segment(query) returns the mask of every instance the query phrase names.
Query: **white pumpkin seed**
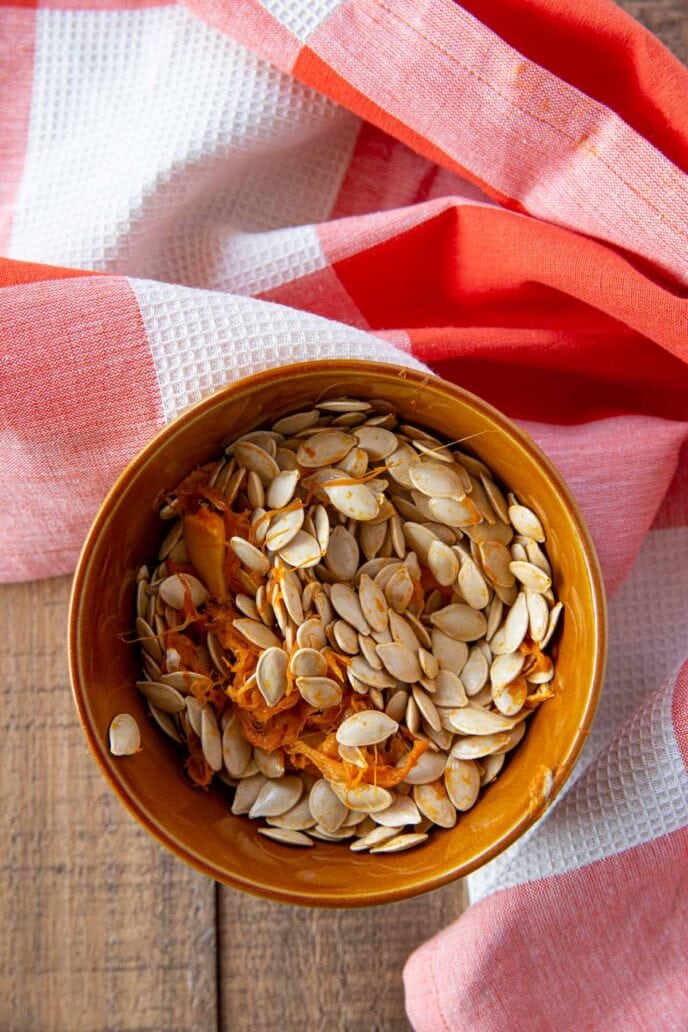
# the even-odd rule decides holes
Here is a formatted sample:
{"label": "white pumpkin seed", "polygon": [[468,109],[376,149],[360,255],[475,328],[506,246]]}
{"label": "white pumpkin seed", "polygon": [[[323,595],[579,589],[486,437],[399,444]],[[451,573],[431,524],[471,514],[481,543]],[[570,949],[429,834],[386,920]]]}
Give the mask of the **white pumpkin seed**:
{"label": "white pumpkin seed", "polygon": [[174,574],[161,581],[158,591],[160,598],[168,605],[177,610],[183,608],[187,597],[196,608],[202,605],[208,598],[208,592],[200,581],[195,577],[189,574]]}
{"label": "white pumpkin seed", "polygon": [[451,547],[441,541],[437,540],[432,542],[428,551],[428,565],[434,577],[440,585],[447,586],[455,582],[459,573],[459,560]]}
{"label": "white pumpkin seed", "polygon": [[213,771],[217,772],[222,769],[223,761],[222,742],[215,714],[210,706],[204,706],[201,710],[201,741],[204,758]]}
{"label": "white pumpkin seed", "polygon": [[340,744],[354,746],[364,746],[378,744],[385,741],[388,737],[396,732],[399,725],[384,713],[372,709],[355,713],[345,719],[338,727],[336,733],[336,739]]}
{"label": "white pumpkin seed", "polygon": [[377,845],[370,849],[370,854],[389,853],[397,853],[413,847],[427,840],[428,835],[424,833],[409,833],[397,835],[380,845]]}
{"label": "white pumpkin seed", "polygon": [[448,796],[456,809],[460,812],[464,812],[472,808],[476,801],[480,790],[480,771],[475,761],[459,759],[455,757],[450,757],[445,768],[444,781]]}
{"label": "white pumpkin seed", "polygon": [[283,844],[302,847],[313,847],[312,839],[307,835],[295,830],[270,827],[258,828],[258,833],[268,838]]}
{"label": "white pumpkin seed", "polygon": [[317,824],[330,834],[339,830],[348,814],[348,808],[335,793],[327,780],[319,779],[312,787],[308,799],[309,809]]}
{"label": "white pumpkin seed", "polygon": [[438,780],[430,783],[413,785],[413,798],[421,814],[429,819],[432,823],[444,828],[452,828],[456,823],[457,817],[456,808],[449,797],[442,781]]}
{"label": "white pumpkin seed", "polygon": [[136,685],[139,691],[156,707],[166,713],[176,714],[186,709],[184,697],[179,691],[169,685],[160,682],[138,681]]}
{"label": "white pumpkin seed", "polygon": [[487,625],[486,620],[483,614],[467,605],[461,603],[457,603],[439,610],[431,615],[431,623],[448,636],[457,640],[466,642],[476,640],[484,635]]}
{"label": "white pumpkin seed", "polygon": [[112,719],[109,729],[109,745],[110,753],[115,756],[128,756],[133,755],[139,751],[141,747],[140,731],[137,722],[131,714],[122,713],[117,715]]}
{"label": "white pumpkin seed", "polygon": [[239,780],[237,785],[231,807],[232,814],[239,815],[247,814],[253,805],[262,787],[267,780],[263,774],[259,773]]}
{"label": "white pumpkin seed", "polygon": [[286,654],[281,648],[272,646],[265,649],[259,658],[256,670],[256,680],[257,686],[267,705],[271,707],[276,705],[284,695],[287,689],[287,672],[288,658]]}
{"label": "white pumpkin seed", "polygon": [[386,809],[393,803],[393,795],[387,790],[373,784],[360,784],[355,787],[348,787],[342,783],[332,782],[331,786],[334,793],[349,809],[364,813],[375,813]]}
{"label": "white pumpkin seed", "polygon": [[287,776],[279,779],[268,779],[261,788],[249,812],[250,818],[280,816],[296,805],[303,791],[303,783],[299,777],[293,776]]}
{"label": "white pumpkin seed", "polygon": [[404,778],[404,782],[411,785],[429,784],[436,781],[443,775],[447,759],[446,755],[440,752],[425,751],[419,758],[411,769]]}
{"label": "white pumpkin seed", "polygon": [[509,567],[513,575],[527,588],[534,592],[541,593],[545,592],[551,585],[551,578],[536,566],[530,562],[516,561],[512,561]]}
{"label": "white pumpkin seed", "polygon": [[296,681],[299,692],[306,702],[317,709],[328,709],[339,704],[342,698],[342,688],[336,681],[326,677],[298,677]]}
{"label": "white pumpkin seed", "polygon": [[459,709],[447,711],[447,718],[453,730],[460,734],[471,735],[488,735],[510,730],[513,726],[512,722],[500,714],[489,712],[484,709],[470,705]]}
{"label": "white pumpkin seed", "polygon": [[454,708],[465,706],[468,702],[465,687],[460,677],[452,671],[445,669],[440,669],[436,679],[436,690],[433,699],[436,706]]}
{"label": "white pumpkin seed", "polygon": [[273,551],[278,553],[292,541],[300,531],[304,521],[304,508],[300,506],[284,512],[276,514],[271,521],[265,537],[265,544]]}

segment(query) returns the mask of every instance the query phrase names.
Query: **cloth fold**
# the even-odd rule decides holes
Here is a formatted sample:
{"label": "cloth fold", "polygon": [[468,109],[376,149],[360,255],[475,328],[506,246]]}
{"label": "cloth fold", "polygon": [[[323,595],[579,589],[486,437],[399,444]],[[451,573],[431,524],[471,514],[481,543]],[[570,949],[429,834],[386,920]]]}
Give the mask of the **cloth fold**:
{"label": "cloth fold", "polygon": [[565,474],[591,526],[612,600],[609,670],[596,723],[572,784],[534,830],[471,880],[472,907],[458,922],[409,958],[405,976],[409,1017],[419,1030],[676,1030],[688,1027],[688,994],[682,948],[687,918],[688,659],[688,74],[658,41],[607,0],[504,0],[498,4],[448,0],[140,0],[43,0],[0,3],[0,574],[7,581],[69,572],[97,503],[128,459],[171,417],[227,381],[278,363],[360,355],[427,368],[474,391],[521,422]]}

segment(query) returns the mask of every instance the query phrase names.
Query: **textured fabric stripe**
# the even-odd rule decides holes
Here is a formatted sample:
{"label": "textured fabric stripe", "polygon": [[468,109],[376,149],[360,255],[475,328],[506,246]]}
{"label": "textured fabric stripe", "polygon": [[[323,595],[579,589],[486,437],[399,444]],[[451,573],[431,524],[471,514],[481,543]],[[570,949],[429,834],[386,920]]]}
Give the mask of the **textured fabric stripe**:
{"label": "textured fabric stripe", "polygon": [[[682,173],[648,142],[627,126],[617,115],[523,56],[450,0],[441,0],[430,8],[420,7],[412,0],[345,0],[309,39],[308,47],[352,85],[501,193],[518,201],[532,214],[611,242],[646,258],[681,281],[688,280],[688,190]],[[443,82],[443,104],[432,102],[437,79]],[[304,65],[303,54],[293,69],[298,76]]]}
{"label": "textured fabric stripe", "polygon": [[14,215],[15,201],[21,179],[28,135],[32,93],[32,79],[35,43],[35,12],[27,8],[0,7],[0,115],[0,253],[5,252],[9,243]]}
{"label": "textured fabric stripe", "polygon": [[688,908],[686,866],[688,831],[684,829],[570,873],[504,891],[474,906],[455,924],[413,953],[404,970],[407,1013],[416,1032],[502,1032],[506,1029],[522,1032],[648,1032],[682,1032],[688,1025],[688,998],[685,975],[685,931]]}
{"label": "textured fabric stripe", "polygon": [[57,575],[72,570],[85,533],[101,499],[125,464],[162,424],[160,397],[150,352],[134,295],[124,279],[95,276],[31,283],[2,289],[0,309],[0,340],[13,342],[0,364],[0,507],[3,517],[0,527],[0,577],[6,581]]}
{"label": "textured fabric stripe", "polygon": [[461,5],[528,58],[613,110],[627,123],[684,170],[688,170],[688,97],[685,68],[651,33],[610,0],[565,0],[502,0],[498,3],[487,3],[483,0],[463,0]]}
{"label": "textured fabric stripe", "polygon": [[[260,301],[147,281],[132,281],[150,344],[163,402],[165,418],[171,419],[189,405],[223,384],[266,368],[295,362],[335,357],[364,358],[401,363],[416,368],[425,368],[412,357],[354,328],[334,323],[288,308]],[[184,348],[179,347],[179,341],[184,341]]]}

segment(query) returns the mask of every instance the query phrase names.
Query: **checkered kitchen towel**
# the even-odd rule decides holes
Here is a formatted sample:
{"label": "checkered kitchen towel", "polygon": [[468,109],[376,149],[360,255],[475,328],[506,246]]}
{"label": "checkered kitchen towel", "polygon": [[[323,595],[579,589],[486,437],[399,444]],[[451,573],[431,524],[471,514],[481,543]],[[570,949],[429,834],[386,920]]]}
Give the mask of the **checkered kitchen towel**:
{"label": "checkered kitchen towel", "polygon": [[595,535],[611,598],[611,657],[600,711],[573,786],[535,830],[470,881],[475,904],[459,921],[410,957],[405,973],[409,1016],[418,1032],[442,1030],[685,1030],[688,1026],[686,945],[688,864],[688,367],[688,75],[658,42],[606,0],[191,0],[0,0],[0,531],[0,563],[6,580],[70,571],[94,507],[125,462],[165,421],[210,390],[238,376],[290,360],[354,355],[422,364],[484,396],[523,422],[569,479]]}

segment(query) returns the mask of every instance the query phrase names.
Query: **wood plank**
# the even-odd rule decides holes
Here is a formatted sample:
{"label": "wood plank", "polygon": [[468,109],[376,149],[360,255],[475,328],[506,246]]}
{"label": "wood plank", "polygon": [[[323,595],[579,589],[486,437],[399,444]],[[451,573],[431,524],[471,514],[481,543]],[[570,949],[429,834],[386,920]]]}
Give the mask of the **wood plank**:
{"label": "wood plank", "polygon": [[382,907],[342,911],[307,910],[255,900],[223,887],[220,893],[220,941],[222,952],[220,965],[221,1027],[228,1032],[345,1032],[362,1029],[368,1032],[399,1032],[410,1027],[405,1016],[402,981],[403,964],[413,949],[458,917],[466,905],[462,881],[427,895]]}
{"label": "wood plank", "polygon": [[105,783],[89,753],[79,727],[68,684],[65,637],[69,580],[63,579],[0,588],[0,621],[5,629],[0,654],[3,742],[0,752],[0,817],[3,847],[0,911],[4,917],[0,942],[0,1027],[6,1032],[88,1032],[190,1029],[212,1032],[217,1028],[216,996],[215,884],[181,863],[151,839],[126,812]]}

